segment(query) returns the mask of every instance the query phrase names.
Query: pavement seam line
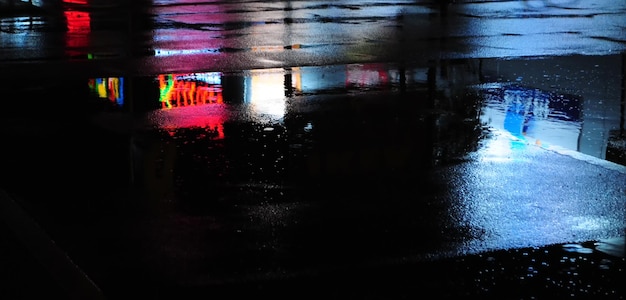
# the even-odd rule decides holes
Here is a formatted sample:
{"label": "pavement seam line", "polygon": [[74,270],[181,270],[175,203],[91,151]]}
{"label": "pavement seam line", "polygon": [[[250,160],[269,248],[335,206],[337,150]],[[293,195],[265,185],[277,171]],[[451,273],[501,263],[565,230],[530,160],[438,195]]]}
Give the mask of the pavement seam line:
{"label": "pavement seam line", "polygon": [[0,189],[0,220],[4,221],[22,244],[51,275],[63,289],[67,292],[71,299],[85,299],[102,300],[106,299],[101,291],[96,285],[68,256],[44,231],[5,191]]}

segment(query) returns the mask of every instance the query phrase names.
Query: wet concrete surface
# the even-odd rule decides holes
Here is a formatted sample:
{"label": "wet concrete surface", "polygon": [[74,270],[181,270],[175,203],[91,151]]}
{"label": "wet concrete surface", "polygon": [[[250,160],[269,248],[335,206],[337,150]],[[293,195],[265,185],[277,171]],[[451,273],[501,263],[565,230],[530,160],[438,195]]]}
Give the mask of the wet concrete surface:
{"label": "wet concrete surface", "polygon": [[[332,271],[270,280],[266,279],[252,279],[182,287],[162,282],[155,283],[146,276],[129,275],[127,267],[119,271],[117,280],[127,282],[116,288],[107,287],[104,291],[107,299],[153,298],[158,299],[242,298],[263,296],[281,299],[294,298],[310,299],[329,298],[400,299],[422,297],[434,297],[442,299],[462,299],[479,297],[489,299],[622,299],[624,290],[622,285],[624,260],[594,249],[602,245],[608,245],[607,240],[595,243],[569,244],[496,251],[417,263],[398,262],[377,266],[371,266],[339,271]],[[65,289],[69,281],[59,280],[58,273],[45,268],[47,264],[36,260],[22,244],[14,239],[14,234],[3,225],[2,295],[8,299],[32,299],[44,297],[58,297],[64,299],[102,299],[102,290],[91,287],[91,292],[75,293],[82,281],[72,283],[73,293]]]}
{"label": "wet concrete surface", "polygon": [[[255,14],[256,2],[209,15],[221,17],[208,23],[196,13],[181,13],[187,6],[156,5],[154,18],[177,51],[159,52],[167,38],[150,40],[150,53],[128,59],[117,53],[125,41],[106,38],[108,30],[97,29],[68,36],[93,38],[89,44],[55,44],[63,30],[40,35],[51,42],[46,51],[27,43],[22,52],[3,42],[2,87],[6,91],[0,126],[4,139],[1,171],[3,236],[2,293],[11,299],[27,299],[46,293],[84,299],[251,297],[405,299],[434,294],[439,298],[546,299],[623,299],[626,166],[607,155],[609,134],[623,129],[623,54],[611,53],[623,46],[618,28],[623,8],[602,2],[578,8],[550,7],[542,14],[509,1],[467,3],[449,8],[448,20],[464,21],[465,31],[441,31],[446,26],[430,5],[415,4],[400,6],[413,12],[398,18],[388,11],[395,5],[336,6],[305,1],[290,9],[266,7],[264,14]],[[263,24],[272,26],[275,12],[292,12],[303,16],[279,16],[285,24],[348,25],[384,36],[376,24],[401,21],[434,34],[434,42],[421,46],[420,39],[402,43],[400,57],[373,46],[348,48],[358,35],[315,37],[303,44],[294,42],[309,35],[295,29],[290,41],[278,43],[273,33],[265,36],[252,30]],[[467,21],[473,18],[517,28],[516,21],[529,27],[528,16],[555,21],[558,26],[582,26],[576,30],[503,35],[507,50],[490,46],[479,52],[446,39],[451,32],[474,42],[490,40],[490,33],[472,34]],[[207,36],[194,36],[195,43],[176,40],[172,17],[185,24],[240,24],[222,41],[234,44],[207,47]],[[566,42],[528,48],[526,42],[547,35]],[[583,27],[587,19],[615,20],[617,27]],[[293,56],[293,45],[322,45],[326,40],[332,46],[305,50]],[[39,29],[18,29],[7,36],[28,32],[37,38]],[[363,11],[384,11],[390,16],[374,18]],[[592,32],[600,28],[608,38],[598,38]],[[358,16],[339,18],[346,12],[355,12]],[[393,39],[380,44],[393,49]],[[568,35],[578,36],[573,48]],[[216,57],[206,49],[220,49]],[[195,9],[216,7],[203,4]]]}
{"label": "wet concrete surface", "polygon": [[[620,297],[624,258],[595,250],[598,241],[623,235],[625,168],[621,165],[570,150],[538,144],[541,132],[534,136],[517,135],[509,127],[481,124],[478,111],[485,110],[482,94],[493,96],[494,84],[486,91],[461,85],[462,97],[432,97],[427,84],[412,83],[402,89],[394,84],[367,84],[355,87],[346,82],[309,93],[298,90],[284,102],[286,70],[265,70],[252,73],[277,79],[263,81],[261,96],[276,95],[263,102],[234,88],[244,100],[231,102],[233,96],[209,104],[184,106],[184,96],[161,103],[158,98],[159,77],[133,78],[132,91],[145,96],[152,86],[154,94],[130,113],[113,97],[101,97],[89,79],[47,80],[45,89],[20,87],[19,80],[11,86],[32,103],[15,102],[7,106],[2,133],[12,146],[4,151],[2,180],[10,198],[15,199],[69,258],[68,265],[76,264],[107,298],[123,298],[150,295],[157,297],[251,296],[264,293],[280,298],[312,288],[302,297],[317,296],[408,297],[430,291],[443,293],[442,297],[482,296],[522,298],[545,295],[590,297],[608,293],[607,298]],[[65,95],[66,103],[78,103],[70,108],[46,99],[45,92],[76,83]],[[231,82],[255,83],[254,75],[222,74],[222,95],[238,95],[225,90]],[[184,74],[180,78],[215,79],[213,74]],[[325,67],[299,74],[332,74]],[[569,253],[563,243],[584,247]],[[267,87],[277,84],[278,95]]]}
{"label": "wet concrete surface", "polygon": [[[71,4],[65,9],[52,10],[47,14],[9,19],[3,22],[1,58],[5,70],[27,73],[64,68],[69,73],[99,71],[93,76],[110,75],[129,75],[137,72],[152,74],[172,72],[229,71],[265,68],[358,63],[400,62],[407,65],[422,65],[428,61],[441,59],[616,54],[624,51],[624,3],[612,1],[568,1],[567,5],[550,5],[540,1],[455,1],[444,14],[437,2],[400,0],[382,3],[377,1],[328,3],[323,1],[284,1],[272,3],[239,1],[230,3],[187,1],[180,3],[173,1],[135,2],[131,5],[117,1],[102,1],[96,6]],[[12,39],[25,31],[32,33],[26,38]],[[60,58],[73,59],[69,63],[65,61],[58,65]],[[37,61],[37,64],[19,64],[25,61]],[[43,64],[51,66],[45,69],[37,68]]]}

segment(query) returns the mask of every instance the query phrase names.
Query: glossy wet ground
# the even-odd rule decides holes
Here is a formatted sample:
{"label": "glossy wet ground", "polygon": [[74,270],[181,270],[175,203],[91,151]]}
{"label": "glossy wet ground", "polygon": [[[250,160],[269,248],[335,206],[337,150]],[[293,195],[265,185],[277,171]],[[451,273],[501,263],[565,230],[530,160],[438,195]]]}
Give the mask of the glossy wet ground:
{"label": "glossy wet ground", "polygon": [[[306,295],[334,294],[338,297],[348,294],[409,296],[429,290],[449,292],[452,297],[467,293],[498,297],[504,293],[537,293],[622,294],[615,282],[623,270],[623,259],[592,250],[596,240],[622,236],[624,215],[624,166],[567,149],[570,134],[577,140],[583,134],[579,120],[579,99],[506,82],[474,85],[466,82],[443,91],[433,89],[428,68],[404,71],[409,76],[402,85],[394,79],[398,69],[383,65],[352,65],[291,70],[257,70],[246,73],[191,73],[118,78],[81,78],[45,81],[45,88],[30,88],[18,79],[10,87],[32,103],[14,102],[6,106],[4,133],[12,145],[3,160],[3,180],[10,195],[31,215],[107,297],[116,298],[131,295],[210,295],[216,293],[247,295],[266,293],[280,297],[314,288]],[[585,243],[588,251],[565,253],[560,245],[563,241]],[[65,90],[65,107],[46,98],[48,90]],[[550,127],[568,134],[550,137]],[[456,62],[463,70],[472,62]],[[357,286],[373,287],[354,291]]]}
{"label": "glossy wet ground", "polygon": [[[186,298],[266,296],[276,298],[410,298],[433,293],[445,298],[481,297],[502,299],[623,298],[625,169],[619,141],[623,130],[623,57],[619,31],[622,9],[607,2],[571,7],[550,6],[539,11],[508,1],[456,5],[444,21],[434,7],[422,3],[314,5],[304,0],[291,8],[254,2],[238,7],[201,3],[197,7],[159,3],[144,19],[136,44],[125,44],[127,19],[111,10],[67,9],[64,24],[40,19],[5,21],[1,88],[5,92],[0,127],[4,139],[1,172],[4,231],[3,265],[4,293],[16,297],[69,291],[113,298]],[[528,18],[551,27],[528,26]],[[292,35],[262,34],[266,28]],[[338,35],[314,34],[331,30]],[[420,32],[415,39],[405,32]],[[90,25],[80,21],[93,16]]]}
{"label": "glossy wet ground", "polygon": [[[623,281],[625,262],[623,256],[623,240],[613,241],[609,240],[592,243],[555,245],[543,247],[496,251],[419,263],[396,262],[382,266],[371,266],[349,270],[326,272],[271,280],[261,279],[250,279],[233,282],[218,282],[196,286],[179,286],[152,281],[148,277],[129,275],[127,269],[120,270],[116,279],[124,284],[93,286],[77,279],[66,291],[68,281],[51,274],[47,264],[43,264],[30,254],[32,250],[20,246],[21,242],[15,239],[12,230],[3,231],[2,250],[3,259],[1,272],[3,283],[0,294],[11,299],[30,299],[44,297],[107,299],[155,298],[160,299],[183,298],[187,299],[226,298],[271,297],[277,299],[320,299],[341,299],[357,297],[363,299],[400,299],[426,297],[435,297],[439,299],[472,299],[476,297],[487,299],[623,299],[624,292]],[[604,252],[611,249],[615,250],[610,255]],[[613,247],[609,245],[616,242],[619,246]]]}

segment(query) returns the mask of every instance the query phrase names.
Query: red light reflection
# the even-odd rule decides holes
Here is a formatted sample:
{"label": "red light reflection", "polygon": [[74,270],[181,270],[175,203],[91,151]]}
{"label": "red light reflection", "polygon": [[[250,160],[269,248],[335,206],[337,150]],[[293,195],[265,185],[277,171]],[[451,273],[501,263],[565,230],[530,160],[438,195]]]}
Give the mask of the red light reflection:
{"label": "red light reflection", "polygon": [[67,28],[69,33],[86,34],[90,32],[90,15],[88,12],[76,11],[65,11],[64,14],[66,18],[67,22]]}
{"label": "red light reflection", "polygon": [[167,111],[167,115],[163,118],[161,127],[168,131],[172,136],[176,135],[177,130],[181,128],[205,128],[208,133],[213,132],[217,133],[216,139],[224,139],[224,129],[223,125],[226,118],[226,114],[222,108],[223,101],[222,88],[220,84],[209,83],[201,80],[192,80],[194,74],[162,74],[158,76],[160,92],[160,101],[162,105],[162,110]]}
{"label": "red light reflection", "polygon": [[[63,12],[67,23],[67,33],[66,38],[67,54],[71,56],[83,54],[76,51],[73,49],[85,47],[89,44],[89,35],[91,31],[91,20],[90,13],[85,11],[79,11],[68,8]],[[87,0],[63,0],[64,3],[76,4],[83,5],[87,4]]]}
{"label": "red light reflection", "polygon": [[224,123],[228,116],[221,106],[193,106],[162,110],[166,114],[161,114],[159,122],[160,123],[159,127],[165,130],[173,137],[177,135],[181,129],[185,128],[204,129],[207,133],[203,136],[215,139],[224,139]]}
{"label": "red light reflection", "polygon": [[183,74],[172,74],[167,76],[165,75],[159,75],[158,77],[161,94],[161,98],[162,108],[170,108],[194,105],[215,104],[223,104],[222,91],[221,85],[214,84],[198,81],[183,80],[179,78],[186,76]]}
{"label": "red light reflection", "polygon": [[385,87],[389,85],[389,75],[385,67],[377,64],[365,64],[363,65],[352,65],[348,66],[347,70],[346,87]]}

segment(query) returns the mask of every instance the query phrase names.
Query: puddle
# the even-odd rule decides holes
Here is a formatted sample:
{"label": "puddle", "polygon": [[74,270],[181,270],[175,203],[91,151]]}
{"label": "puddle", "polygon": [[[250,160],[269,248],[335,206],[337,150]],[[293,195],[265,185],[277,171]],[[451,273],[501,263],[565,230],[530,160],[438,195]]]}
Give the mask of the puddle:
{"label": "puddle", "polygon": [[[229,289],[229,283],[251,283],[352,270],[409,263],[502,249],[507,252],[489,261],[508,259],[512,269],[527,265],[511,282],[530,279],[569,264],[588,254],[623,252],[623,243],[597,238],[623,235],[626,162],[624,131],[624,56],[619,25],[621,10],[610,1],[598,3],[543,1],[458,2],[448,7],[410,1],[316,4],[306,1],[232,3],[164,0],[143,4],[65,0],[47,14],[1,17],[2,64],[0,130],[4,138],[0,166],[2,189],[33,216],[86,274],[108,291],[126,295],[131,281],[137,293],[175,291],[192,286]],[[564,244],[565,255],[540,259],[545,245]],[[476,283],[493,289],[492,267]],[[613,272],[620,271],[606,259],[599,266]]]}
{"label": "puddle", "polygon": [[[166,279],[207,281],[288,276],[319,271],[318,265],[341,268],[355,264],[379,264],[393,260],[416,261],[428,258],[560,243],[574,236],[585,241],[600,235],[617,236],[623,228],[623,189],[619,175],[600,177],[610,171],[560,155],[552,156],[552,149],[566,149],[607,163],[609,134],[620,128],[622,55],[499,60],[495,59],[446,60],[415,67],[379,63],[259,69],[236,72],[161,73],[147,76],[22,78],[8,76],[0,85],[25,100],[5,102],[0,128],[10,145],[2,159],[2,179],[11,194],[27,200],[29,211],[57,234],[58,242],[79,254],[93,253],[96,244],[100,259],[86,259],[85,268],[105,277],[102,262],[112,258],[107,251],[127,255],[127,263]],[[116,243],[96,242],[105,235]]]}
{"label": "puddle", "polygon": [[[566,57],[508,60],[491,59],[447,61],[440,66],[408,69],[386,64],[360,64],[317,67],[301,67],[254,70],[241,73],[208,72],[179,74],[161,74],[146,79],[158,93],[151,91],[143,94],[140,105],[152,111],[151,122],[162,128],[207,127],[214,129],[220,127],[230,118],[246,119],[253,122],[277,122],[283,124],[286,116],[314,109],[324,110],[321,98],[330,95],[346,95],[379,91],[394,93],[402,97],[403,93],[423,91],[426,99],[412,99],[421,106],[456,114],[453,109],[472,99],[463,99],[470,90],[481,98],[476,111],[479,115],[472,121],[508,132],[517,138],[548,149],[564,149],[623,164],[619,150],[623,144],[622,127],[623,111],[620,80],[622,55],[596,57]],[[103,99],[108,99],[124,111],[129,111],[123,77],[90,79],[90,88]],[[217,136],[224,137],[221,128]]]}

